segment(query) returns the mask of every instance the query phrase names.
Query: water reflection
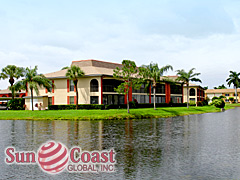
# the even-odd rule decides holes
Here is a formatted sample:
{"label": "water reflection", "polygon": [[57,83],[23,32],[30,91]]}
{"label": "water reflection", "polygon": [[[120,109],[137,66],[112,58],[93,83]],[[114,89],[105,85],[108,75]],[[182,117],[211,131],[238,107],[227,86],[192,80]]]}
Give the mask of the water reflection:
{"label": "water reflection", "polygon": [[[240,121],[238,117],[240,116],[240,109],[235,109],[224,112],[208,114],[169,118],[140,120],[112,121],[9,121],[0,121],[0,149],[2,153],[0,155],[0,174],[2,179],[24,179],[28,178],[33,179],[105,179],[240,179]],[[5,165],[4,160],[5,156],[3,152],[7,146],[14,146],[17,150],[32,151],[37,151],[40,145],[49,140],[53,140],[62,142],[69,148],[75,146],[79,146],[84,150],[93,151],[114,148],[117,153],[117,172],[113,173],[85,174],[70,174],[66,171],[57,176],[51,176],[42,172],[37,165],[24,166],[14,165]]]}

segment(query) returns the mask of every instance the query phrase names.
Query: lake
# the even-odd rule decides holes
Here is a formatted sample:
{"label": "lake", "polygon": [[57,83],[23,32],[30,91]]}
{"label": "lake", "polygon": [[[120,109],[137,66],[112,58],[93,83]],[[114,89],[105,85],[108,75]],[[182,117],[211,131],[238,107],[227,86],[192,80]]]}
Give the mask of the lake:
{"label": "lake", "polygon": [[[182,179],[187,180],[194,179],[225,179],[240,179],[240,107],[223,112],[167,118],[138,120],[86,121],[30,121],[21,120],[17,121],[9,120],[0,120],[0,179],[112,179],[164,179],[169,180],[174,179]],[[116,172],[108,173],[104,172],[96,173],[70,173],[65,170],[59,174],[53,175],[48,174],[42,171],[38,165],[21,165],[13,164],[9,165],[5,164],[4,160],[6,156],[4,152],[8,146],[12,146],[19,151],[37,151],[41,144],[51,140],[65,144],[69,149],[74,146],[78,146],[87,151],[102,150],[108,150],[112,148],[116,151]]]}

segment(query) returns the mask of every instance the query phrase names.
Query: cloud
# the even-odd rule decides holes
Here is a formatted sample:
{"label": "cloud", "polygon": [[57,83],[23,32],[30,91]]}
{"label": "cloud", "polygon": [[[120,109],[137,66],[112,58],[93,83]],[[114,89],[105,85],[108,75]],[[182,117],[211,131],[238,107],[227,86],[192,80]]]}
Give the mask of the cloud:
{"label": "cloud", "polygon": [[[38,65],[40,73],[46,73],[56,71],[70,64],[72,60],[89,59],[97,59],[115,62],[120,62],[124,59],[131,59],[136,61],[137,65],[147,64],[152,61],[157,62],[160,66],[168,64],[173,65],[174,69],[188,69],[195,67],[197,72],[201,72],[201,77],[204,85],[215,86],[224,83],[228,75],[229,70],[239,71],[240,70],[236,65],[240,58],[239,48],[240,46],[239,24],[240,20],[240,15],[239,10],[240,4],[235,1],[220,1],[214,0],[210,1],[170,0],[157,1],[153,0],[147,1],[138,1],[134,0],[117,2],[109,1],[101,1],[101,5],[98,1],[50,1],[39,1],[35,3],[23,0],[15,4],[8,2],[4,2],[0,8],[0,36],[1,40],[0,47],[0,66],[1,68],[9,64],[15,64],[19,66],[33,66]],[[0,81],[0,87],[4,88],[8,85],[8,81]],[[174,75],[175,72],[168,72]]]}

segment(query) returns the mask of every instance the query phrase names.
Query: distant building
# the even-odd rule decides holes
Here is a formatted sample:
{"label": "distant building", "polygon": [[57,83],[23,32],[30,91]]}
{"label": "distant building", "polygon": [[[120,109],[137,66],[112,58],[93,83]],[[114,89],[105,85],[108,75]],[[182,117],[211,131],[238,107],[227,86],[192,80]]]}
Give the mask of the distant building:
{"label": "distant building", "polygon": [[[12,94],[10,90],[8,89],[3,89],[5,90],[0,90],[0,105],[6,105],[8,101],[12,99]],[[26,96],[26,92],[24,91],[19,91],[15,93],[15,97],[24,97]]]}
{"label": "distant building", "polygon": [[[221,96],[222,95],[226,97],[224,100],[226,101],[224,102],[229,102],[229,97],[233,97],[235,100],[235,89],[207,89],[206,91],[205,89],[206,98],[207,96],[210,100],[210,102],[212,102],[212,98],[216,96],[217,97]],[[240,89],[238,89],[237,92],[238,96],[237,94],[238,103],[239,101]]]}

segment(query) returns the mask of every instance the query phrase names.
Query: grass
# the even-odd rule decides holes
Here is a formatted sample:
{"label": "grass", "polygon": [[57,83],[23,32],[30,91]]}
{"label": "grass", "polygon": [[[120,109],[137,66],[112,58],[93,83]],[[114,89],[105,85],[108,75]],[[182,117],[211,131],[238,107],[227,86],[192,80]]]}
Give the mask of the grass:
{"label": "grass", "polygon": [[[102,120],[125,119],[132,119],[155,118],[179,116],[194,114],[198,114],[215,112],[219,112],[221,110],[212,106],[205,106],[201,107],[189,107],[189,110],[185,107],[165,107],[157,108],[157,110],[153,110],[152,108],[134,109],[130,109],[130,114],[128,114],[126,109],[122,109],[100,110],[60,110],[38,111],[20,111],[8,110],[10,111],[4,110],[0,111],[0,119],[3,120]],[[224,109],[232,109],[236,106],[240,106],[240,104],[227,104]]]}

